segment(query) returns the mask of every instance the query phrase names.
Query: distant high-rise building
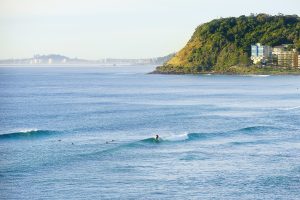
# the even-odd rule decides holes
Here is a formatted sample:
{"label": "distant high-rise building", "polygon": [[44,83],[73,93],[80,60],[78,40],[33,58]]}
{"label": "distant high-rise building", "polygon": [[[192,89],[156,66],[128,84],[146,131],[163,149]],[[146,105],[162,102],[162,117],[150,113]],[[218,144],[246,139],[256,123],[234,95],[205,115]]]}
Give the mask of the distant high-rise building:
{"label": "distant high-rise building", "polygon": [[264,63],[268,62],[272,56],[272,48],[270,46],[262,45],[259,43],[255,44],[257,45],[251,45],[251,60],[252,60],[254,64],[258,64],[259,62]]}

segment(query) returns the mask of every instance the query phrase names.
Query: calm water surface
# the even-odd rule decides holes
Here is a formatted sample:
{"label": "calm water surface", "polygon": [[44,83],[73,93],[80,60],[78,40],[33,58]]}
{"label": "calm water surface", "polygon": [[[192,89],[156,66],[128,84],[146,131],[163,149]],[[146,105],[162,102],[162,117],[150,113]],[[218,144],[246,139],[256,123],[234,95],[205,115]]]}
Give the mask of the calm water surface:
{"label": "calm water surface", "polygon": [[[236,76],[150,75],[146,73],[153,70],[153,66],[136,66],[134,67],[106,67],[0,68],[0,199],[168,199],[300,199],[300,76]],[[158,143],[152,139],[158,133],[163,140]]]}

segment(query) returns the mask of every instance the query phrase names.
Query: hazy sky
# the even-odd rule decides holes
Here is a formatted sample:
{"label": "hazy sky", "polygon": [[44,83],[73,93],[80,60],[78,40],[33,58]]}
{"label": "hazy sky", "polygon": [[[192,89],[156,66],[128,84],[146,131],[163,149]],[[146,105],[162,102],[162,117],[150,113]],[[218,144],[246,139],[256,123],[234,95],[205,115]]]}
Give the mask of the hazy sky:
{"label": "hazy sky", "polygon": [[233,16],[246,15],[263,12],[270,14],[300,14],[300,0],[218,0],[103,0],[0,0],[0,59],[30,57],[34,54],[47,54],[54,53],[61,54],[71,57],[94,59],[110,57],[119,58],[141,58],[161,56],[177,51],[182,48],[191,36],[195,28],[200,24],[215,18]]}

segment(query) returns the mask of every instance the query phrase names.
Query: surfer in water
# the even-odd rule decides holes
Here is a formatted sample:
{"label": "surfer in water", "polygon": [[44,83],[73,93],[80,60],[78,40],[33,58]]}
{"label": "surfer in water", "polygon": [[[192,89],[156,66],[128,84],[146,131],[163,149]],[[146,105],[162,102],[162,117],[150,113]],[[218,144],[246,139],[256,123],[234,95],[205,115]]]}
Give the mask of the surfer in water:
{"label": "surfer in water", "polygon": [[158,141],[159,141],[159,135],[156,135],[155,140]]}

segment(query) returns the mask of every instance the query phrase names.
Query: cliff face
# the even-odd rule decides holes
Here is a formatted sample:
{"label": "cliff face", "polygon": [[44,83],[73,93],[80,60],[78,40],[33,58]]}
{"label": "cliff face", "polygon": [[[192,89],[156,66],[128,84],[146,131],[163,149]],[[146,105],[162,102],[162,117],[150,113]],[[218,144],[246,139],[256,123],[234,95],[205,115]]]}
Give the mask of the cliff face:
{"label": "cliff face", "polygon": [[245,16],[217,19],[199,26],[196,29],[193,35],[184,48],[177,53],[174,57],[162,66],[157,68],[156,72],[169,73],[197,73],[214,71],[215,72],[225,72],[234,66],[247,66],[251,63],[250,59],[251,51],[251,44],[260,43],[265,45],[274,46],[284,44],[294,44],[295,48],[300,49],[300,19],[297,15],[287,16],[282,15],[276,16],[272,16],[264,14],[260,14],[256,16]]}

